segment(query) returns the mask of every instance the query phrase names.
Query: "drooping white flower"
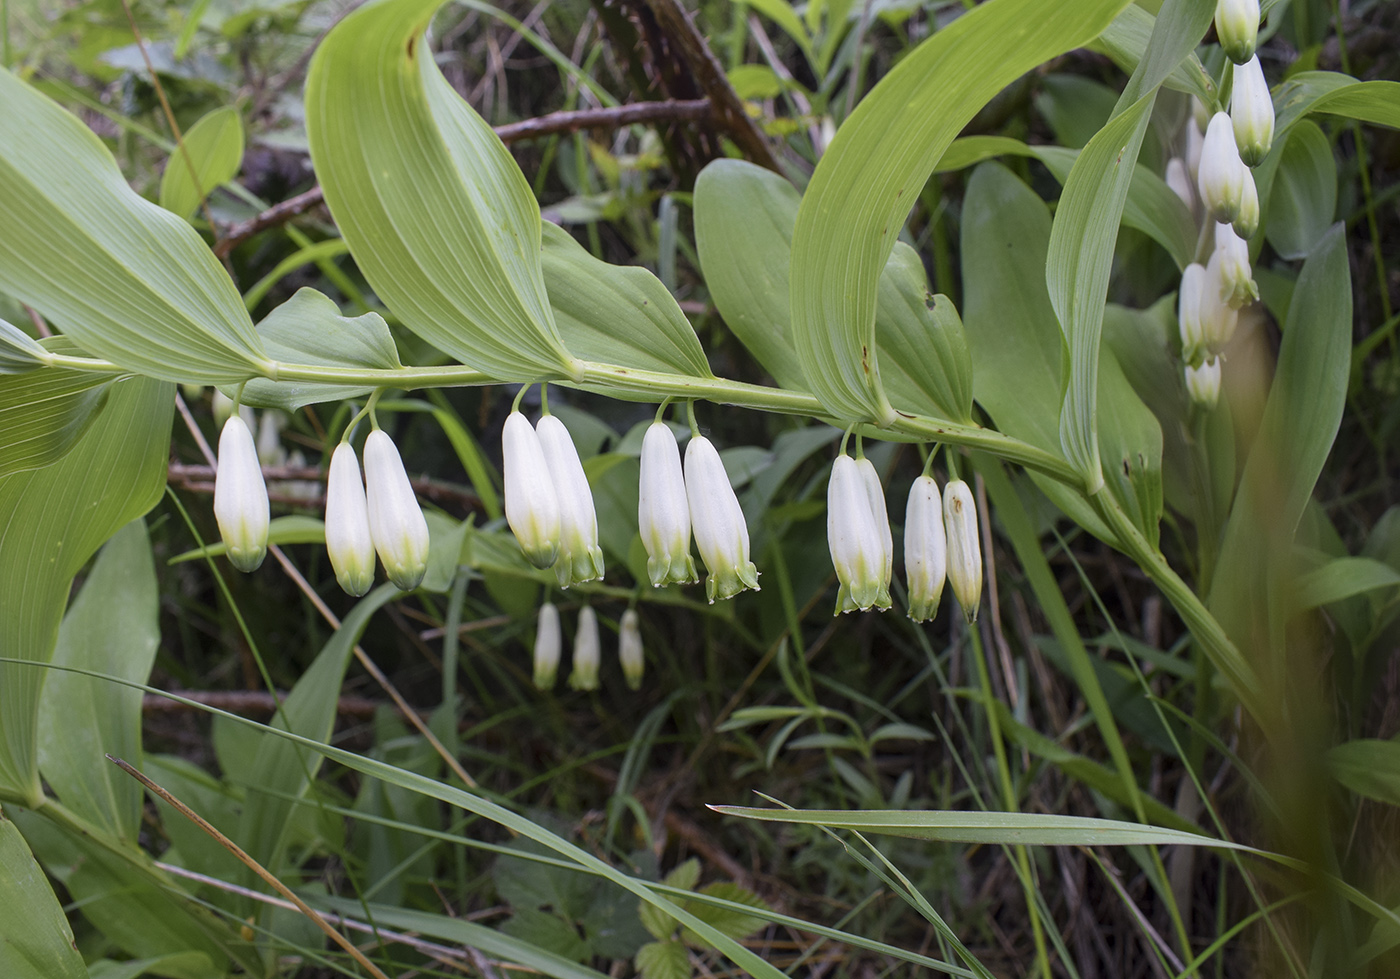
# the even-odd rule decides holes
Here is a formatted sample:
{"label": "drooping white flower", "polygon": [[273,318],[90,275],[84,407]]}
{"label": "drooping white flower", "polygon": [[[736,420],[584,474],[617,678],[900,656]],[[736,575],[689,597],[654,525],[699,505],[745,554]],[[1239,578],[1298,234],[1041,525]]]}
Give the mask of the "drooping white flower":
{"label": "drooping white flower", "polygon": [[904,547],[909,606],[908,615],[915,622],[930,621],[936,616],[945,584],[947,569],[947,547],[941,495],[936,482],[930,475],[917,478],[911,488],[906,508]]}
{"label": "drooping white flower", "polygon": [[[1174,157],[1168,161],[1165,173],[1165,181],[1170,189],[1178,196],[1189,210],[1194,210],[1196,196],[1184,159]],[[1195,126],[1192,122],[1188,126]]]}
{"label": "drooping white flower", "polygon": [[1218,400],[1222,377],[1219,357],[1204,361],[1199,367],[1185,366],[1185,382],[1190,400],[1195,404],[1209,410],[1214,408]]}
{"label": "drooping white flower", "polygon": [[533,653],[533,683],[540,690],[552,689],[556,681],[558,667],[562,652],[562,636],[558,609],[553,603],[545,602],[539,609],[537,621],[537,629]]}
{"label": "drooping white flower", "polygon": [[757,568],[749,559],[750,543],[746,520],[717,451],[707,438],[697,435],[691,438],[685,454],[684,477],[692,527],[697,547],[707,569],[706,590],[709,602],[731,598],[748,588],[759,589]]}
{"label": "drooping white flower", "polygon": [[357,597],[365,594],[373,584],[375,575],[375,550],[369,523],[367,499],[355,450],[348,442],[341,442],[333,453],[329,470],[326,494],[325,537],[328,555],[340,586],[349,594]]}
{"label": "drooping white flower", "polygon": [[[1201,294],[1199,307],[1202,333],[1201,359],[1213,357],[1220,353],[1232,338],[1238,322],[1238,310],[1227,302],[1219,286],[1218,271],[1208,267],[1205,278],[1205,286]],[[1199,360],[1191,360],[1187,362],[1199,364]]]}
{"label": "drooping white flower", "polygon": [[980,546],[977,509],[972,492],[967,483],[961,480],[952,480],[946,485],[943,495],[943,512],[948,551],[947,577],[967,621],[974,622],[977,617],[983,585],[983,568]]}
{"label": "drooping white flower", "polygon": [[508,522],[527,560],[537,568],[547,568],[554,564],[558,556],[561,521],[558,495],[536,430],[520,411],[512,411],[505,422],[502,445],[503,453],[504,509]]}
{"label": "drooping white flower", "polygon": [[640,629],[639,616],[635,609],[630,608],[623,612],[620,622],[618,652],[620,664],[629,689],[635,691],[640,688],[645,668],[644,650]]}
{"label": "drooping white flower", "polygon": [[1233,224],[1235,232],[1245,240],[1252,238],[1258,229],[1260,218],[1260,207],[1257,188],[1252,172],[1246,170],[1245,176],[1242,182],[1242,194],[1239,210]]}
{"label": "drooping white flower", "polygon": [[1215,19],[1217,35],[1222,48],[1230,59],[1237,65],[1245,64],[1254,55],[1260,18],[1260,0],[1217,0]]}
{"label": "drooping white flower", "polygon": [[403,591],[416,589],[426,573],[429,544],[428,528],[396,447],[389,435],[381,430],[373,430],[367,438],[363,449],[369,523],[374,546],[390,580]]}
{"label": "drooping white flower", "polygon": [[558,497],[560,517],[559,555],[554,565],[557,580],[563,589],[573,584],[600,579],[604,576],[604,559],[598,540],[596,513],[590,487],[576,448],[564,424],[554,415],[543,415],[536,424],[536,432]]}
{"label": "drooping white flower", "polygon": [[1248,169],[1240,158],[1230,118],[1225,112],[1214,114],[1206,131],[1199,168],[1198,187],[1202,203],[1207,213],[1217,222],[1230,223],[1236,218],[1241,205],[1244,178],[1248,175]]}
{"label": "drooping white flower", "polygon": [[1204,349],[1205,333],[1202,317],[1202,300],[1207,288],[1208,279],[1206,268],[1198,263],[1190,263],[1183,272],[1178,294],[1178,319],[1183,358],[1188,363],[1198,362]]}
{"label": "drooping white flower", "polygon": [[1271,149],[1275,125],[1275,115],[1271,95],[1257,56],[1251,56],[1247,62],[1235,69],[1230,113],[1238,150],[1243,161],[1251,167],[1257,166]]}
{"label": "drooping white flower", "polygon": [[[1193,119],[1186,122],[1186,146],[1184,154],[1184,160],[1194,189],[1199,177],[1199,170],[1204,143],[1204,127],[1209,124],[1207,119],[1205,125],[1200,125]],[[1199,101],[1193,97],[1193,103],[1199,105]]]}
{"label": "drooping white flower", "polygon": [[599,671],[601,659],[601,646],[599,630],[596,615],[591,606],[585,605],[580,609],[569,680],[571,689],[587,691],[596,690],[599,685]]}
{"label": "drooping white flower", "polygon": [[834,461],[828,486],[827,515],[829,548],[839,583],[836,613],[873,608],[888,609],[891,603],[885,568],[885,554],[881,532],[877,525],[863,475],[856,461],[842,453]]}
{"label": "drooping white flower", "polygon": [[270,519],[270,505],[252,434],[241,414],[230,414],[224,424],[220,437],[213,506],[216,519],[230,562],[240,571],[251,572],[260,566],[266,554]]}
{"label": "drooping white flower", "polygon": [[665,423],[655,422],[645,432],[641,449],[638,516],[640,536],[648,555],[648,576],[654,587],[695,582],[698,578],[690,550],[691,520],[680,454],[675,435]]}
{"label": "drooping white flower", "polygon": [[1219,289],[1222,300],[1234,308],[1238,308],[1259,297],[1257,287],[1252,278],[1247,243],[1237,235],[1231,225],[1217,224],[1215,228],[1216,247],[1207,266],[1207,280],[1216,284]]}
{"label": "drooping white flower", "polygon": [[883,584],[887,590],[892,577],[893,563],[893,539],[888,516],[884,491],[878,473],[873,464],[866,457],[862,456],[856,460],[856,466],[866,493],[874,523],[879,536],[883,561]]}

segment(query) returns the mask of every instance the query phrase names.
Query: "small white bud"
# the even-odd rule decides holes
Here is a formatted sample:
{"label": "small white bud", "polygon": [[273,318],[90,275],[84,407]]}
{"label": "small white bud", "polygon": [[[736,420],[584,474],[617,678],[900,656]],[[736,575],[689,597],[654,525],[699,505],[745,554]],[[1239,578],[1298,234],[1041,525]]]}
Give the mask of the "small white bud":
{"label": "small white bud", "polygon": [[983,569],[979,535],[977,508],[971,491],[967,483],[961,480],[952,480],[946,485],[943,495],[943,511],[948,550],[947,577],[968,623],[976,621],[983,585]]}
{"label": "small white bud", "polygon": [[399,453],[392,439],[383,430],[373,430],[367,438],[363,449],[369,523],[374,546],[390,580],[403,591],[416,589],[426,573],[429,544],[428,527],[405,470]]}
{"label": "small white bud", "polygon": [[585,605],[580,609],[569,680],[570,687],[575,690],[592,691],[599,687],[599,671],[601,659],[601,643],[596,615],[590,605]]}
{"label": "small white bud", "polygon": [[1165,173],[1165,181],[1170,189],[1178,196],[1189,210],[1194,210],[1195,204],[1195,194],[1186,164],[1181,158],[1173,158],[1168,161]]}
{"label": "small white bud", "polygon": [[1218,39],[1227,56],[1238,65],[1244,64],[1254,55],[1260,18],[1260,0],[1217,0],[1215,22]]}
{"label": "small white bud", "polygon": [[1211,120],[1205,136],[1199,171],[1198,188],[1202,203],[1207,213],[1219,222],[1231,223],[1239,212],[1243,191],[1243,181],[1248,171],[1240,157],[1229,115],[1219,111]]}
{"label": "small white bud", "polygon": [[1198,263],[1190,263],[1183,272],[1178,294],[1178,319],[1183,358],[1188,363],[1198,362],[1203,355],[1205,334],[1202,318],[1202,300],[1207,288],[1208,279],[1206,268]]}
{"label": "small white bud", "polygon": [[1253,237],[1258,229],[1260,218],[1260,207],[1257,188],[1252,172],[1246,170],[1242,185],[1242,193],[1239,211],[1233,224],[1236,233],[1242,238],[1247,240]]}
{"label": "small white bud", "polygon": [[[1232,338],[1238,322],[1238,310],[1226,301],[1220,287],[1219,270],[1208,265],[1199,304],[1202,337],[1199,359],[1188,359],[1188,363],[1199,364],[1200,360],[1218,355]],[[1213,255],[1212,262],[1217,261]]]}
{"label": "small white bud", "polygon": [[1187,135],[1184,159],[1193,188],[1195,187],[1199,177],[1199,170],[1204,143],[1204,125],[1199,126],[1193,121],[1188,121],[1186,125]]}
{"label": "small white bud", "polygon": [[554,564],[558,556],[561,521],[559,500],[536,430],[521,412],[513,410],[506,420],[503,432],[504,508],[507,520],[527,560],[537,568],[547,568]]}
{"label": "small white bud", "polygon": [[558,609],[554,604],[547,602],[539,608],[536,637],[533,652],[533,682],[539,690],[551,690],[555,684],[562,651],[562,636]]}
{"label": "small white bud", "polygon": [[266,410],[261,413],[257,431],[256,445],[259,461],[266,466],[279,466],[286,462],[287,454],[281,443],[281,434],[286,422],[286,414],[277,410]]}
{"label": "small white bud", "polygon": [[685,454],[684,477],[692,527],[697,547],[707,569],[706,590],[709,602],[731,598],[748,588],[759,590],[757,567],[749,560],[750,542],[745,518],[717,451],[707,438],[697,435],[691,438]]}
{"label": "small white bud", "polygon": [[891,605],[882,536],[873,512],[864,477],[857,462],[842,452],[834,461],[828,487],[828,545],[839,582],[836,613],[873,608],[886,609]]}
{"label": "small white bud", "polygon": [[947,567],[947,544],[944,524],[941,495],[935,480],[929,476],[921,476],[914,481],[908,498],[904,531],[905,569],[908,587],[909,617],[916,622],[929,621],[936,616],[944,589]]}
{"label": "small white bud", "polygon": [[1239,154],[1244,162],[1251,167],[1257,166],[1271,149],[1275,124],[1275,116],[1271,95],[1257,56],[1252,56],[1247,62],[1235,69],[1230,113]]}
{"label": "small white bud", "polygon": [[266,487],[250,429],[240,415],[230,414],[223,426],[219,443],[213,509],[230,562],[240,571],[251,572],[260,566],[266,554],[270,519],[270,507]]}
{"label": "small white bud", "polygon": [[1211,113],[1204,102],[1196,95],[1190,95],[1191,117],[1195,124],[1198,137],[1203,135],[1211,117]]}
{"label": "small white bud", "polygon": [[1186,364],[1185,371],[1185,382],[1191,402],[1208,410],[1213,409],[1217,403],[1220,391],[1222,375],[1220,361],[1218,357],[1206,361],[1196,368]]}
{"label": "small white bud", "polygon": [[564,424],[554,415],[543,415],[536,424],[536,431],[559,504],[560,519],[559,552],[554,567],[559,585],[566,589],[572,584],[600,579],[604,576],[604,558],[599,546],[595,507],[589,484],[576,448]]}
{"label": "small white bud", "polygon": [[375,551],[369,523],[367,500],[355,451],[348,442],[341,442],[333,453],[329,470],[326,494],[325,531],[327,552],[339,583],[343,590],[355,597],[364,595],[374,583],[375,569]]}
{"label": "small white bud", "polygon": [[629,689],[635,691],[640,688],[645,668],[644,650],[640,629],[639,616],[635,609],[628,608],[623,614],[620,620],[618,654],[621,667]]}
{"label": "small white bud", "polygon": [[1247,243],[1236,234],[1232,226],[1227,224],[1216,224],[1215,229],[1216,247],[1207,266],[1207,280],[1216,283],[1223,301],[1236,309],[1259,297],[1257,287],[1252,278]]}
{"label": "small white bud", "polygon": [[664,423],[656,422],[644,434],[640,460],[639,499],[638,514],[640,536],[648,555],[648,576],[654,587],[697,582],[698,576],[690,552],[691,520],[680,454],[674,433]]}

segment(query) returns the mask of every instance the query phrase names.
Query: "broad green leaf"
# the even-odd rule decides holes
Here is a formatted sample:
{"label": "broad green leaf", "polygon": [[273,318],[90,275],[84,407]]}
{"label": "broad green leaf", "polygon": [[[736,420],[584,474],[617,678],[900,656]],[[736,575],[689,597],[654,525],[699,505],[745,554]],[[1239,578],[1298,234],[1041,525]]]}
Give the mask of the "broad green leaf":
{"label": "broad green leaf", "polygon": [[[242,792],[227,781],[218,780],[188,760],[171,755],[148,755],[144,759],[143,770],[145,774],[198,813],[226,836],[235,836],[242,807]],[[161,828],[171,845],[161,859],[224,881],[235,881],[242,872],[243,865],[215,839],[164,801],[156,800],[161,816]],[[210,888],[210,896],[227,908],[233,905],[233,899]],[[226,778],[232,780],[232,775],[225,771]]]}
{"label": "broad green leaf", "polygon": [[1296,585],[1299,598],[1299,611],[1336,602],[1371,591],[1400,586],[1400,573],[1389,565],[1368,557],[1341,557],[1333,559],[1301,576]]}
{"label": "broad green leaf", "polygon": [[0,318],[0,375],[29,372],[47,363],[44,349],[40,343],[21,330]]}
{"label": "broad green leaf", "polygon": [[88,972],[74,942],[74,936],[58,899],[15,824],[0,809],[0,906],[5,910],[0,916],[0,974],[9,979],[87,979]]}
{"label": "broad green leaf", "polygon": [[[50,662],[72,579],[103,542],[124,525],[142,515],[157,502],[164,487],[173,407],[173,386],[147,378],[132,378],[112,383],[107,406],[65,457],[45,468],[0,478],[0,511],[10,516],[0,532],[0,648],[9,657],[40,663]],[[42,668],[0,664],[0,786],[38,799],[36,732],[40,693],[46,673]]]}
{"label": "broad green leaf", "polygon": [[464,363],[498,377],[523,381],[579,373],[556,328],[540,267],[541,219],[531,187],[498,137],[444,80],[422,35],[442,0],[380,0],[363,6],[339,22],[317,48],[306,83],[306,123],[312,159],[333,216],[367,280],[405,326]]}
{"label": "broad green leaf", "polygon": [[1306,257],[1327,232],[1335,217],[1337,190],[1337,169],[1330,142],[1320,128],[1312,121],[1304,119],[1290,129],[1279,156],[1268,194],[1265,233],[1267,240],[1284,259],[1298,259]]}
{"label": "broad green leaf", "polygon": [[7,108],[0,116],[0,226],[0,289],[39,310],[90,353],[140,373],[166,380],[237,383],[264,371],[268,364],[259,338],[226,271],[186,221],[138,196],[127,184],[109,151],[86,125],[10,73],[0,69],[0,100]]}
{"label": "broad green leaf", "polygon": [[1362,796],[1395,806],[1400,806],[1400,741],[1388,740],[1361,739],[1339,744],[1327,753],[1328,766],[1336,780],[1350,790]]}
{"label": "broad green leaf", "polygon": [[676,941],[657,941],[643,946],[636,955],[636,967],[643,979],[689,979],[693,974],[689,959],[689,954],[685,945]]}
{"label": "broad green leaf", "polygon": [[[541,268],[558,328],[567,348],[581,359],[616,364],[626,368],[708,378],[713,376],[700,341],[671,294],[656,276],[644,268],[617,266],[596,259],[566,231],[553,224],[544,225]],[[656,400],[653,392],[646,400]]]}
{"label": "broad green leaf", "polygon": [[1118,99],[1118,92],[1098,81],[1079,75],[1052,73],[1040,80],[1041,90],[1034,99],[1036,108],[1053,130],[1058,144],[1073,149],[1082,148],[1110,119]]}
{"label": "broad green leaf", "polygon": [[[43,367],[20,374],[0,374],[0,479],[12,473],[42,468],[57,461],[72,447],[105,404],[111,375],[54,367]],[[78,349],[66,337],[52,337],[41,341],[41,351],[74,354]]]}
{"label": "broad green leaf", "polygon": [[164,976],[171,975],[178,976],[208,968],[207,958],[196,952],[166,954],[155,958],[138,959],[119,962],[109,959],[102,959],[92,963],[88,969],[89,979],[135,979],[147,975]]}
{"label": "broad green leaf", "polygon": [[468,525],[465,521],[458,521],[440,512],[429,509],[424,515],[429,528],[430,540],[427,563],[427,569],[420,587],[430,592],[445,593],[450,589],[461,562]]}
{"label": "broad green leaf", "polygon": [[244,149],[244,136],[240,111],[232,105],[213,110],[199,119],[183,136],[182,142],[169,157],[160,183],[159,198],[161,206],[182,218],[189,219],[214,189],[237,176],[241,166]]}
{"label": "broad green leaf", "polygon": [[1273,93],[1276,118],[1276,138],[1281,137],[1300,119],[1309,113],[1321,112],[1339,115],[1378,125],[1400,128],[1400,82],[1380,80],[1361,82],[1348,75],[1332,72],[1310,71],[1297,73],[1277,87]]}
{"label": "broad green leaf", "polygon": [[[312,288],[301,288],[257,325],[269,358],[282,363],[362,370],[393,370],[402,366],[394,340],[384,319],[373,311],[354,318],[342,316],[339,308],[330,298]],[[243,402],[256,407],[273,407],[295,412],[304,405],[360,397],[372,391],[372,387],[293,381],[278,381],[256,378],[244,387]]]}
{"label": "broad green leaf", "polygon": [[[39,720],[39,759],[42,776],[67,807],[120,839],[135,844],[140,826],[142,786],[106,760],[107,753],[141,767],[141,693],[137,689],[114,685],[76,672],[54,671],[47,679],[41,696]],[[146,682],[159,644],[159,595],[151,549],[144,522],[135,519],[105,544],[60,627],[53,663]]]}
{"label": "broad green leaf", "polygon": [[930,296],[922,261],[912,247],[898,242],[879,280],[879,301],[876,326],[877,349],[883,353],[885,384],[895,407],[908,412],[930,414],[970,424],[973,394],[971,359],[962,322],[952,301],[946,295]]}
{"label": "broad green leaf", "polygon": [[910,207],[952,139],[999,90],[1036,65],[1093,39],[1126,4],[1120,0],[1084,0],[1046,20],[1038,0],[992,0],[977,6],[923,42],[890,71],[849,116],[817,166],[800,207],[794,232],[789,290],[793,341],[811,392],[838,418],[888,424],[895,414],[881,381],[875,346],[875,319],[879,281]]}
{"label": "broad green leaf", "polygon": [[[1094,40],[1087,45],[1090,49],[1106,55],[1125,71],[1131,74],[1137,70],[1153,34],[1156,20],[1151,13],[1135,3],[1123,9],[1110,25]],[[1193,52],[1172,70],[1163,83],[1168,88],[1196,96],[1208,105],[1214,104],[1217,93],[1215,83]],[[1203,30],[1196,35],[1198,40],[1203,34]]]}

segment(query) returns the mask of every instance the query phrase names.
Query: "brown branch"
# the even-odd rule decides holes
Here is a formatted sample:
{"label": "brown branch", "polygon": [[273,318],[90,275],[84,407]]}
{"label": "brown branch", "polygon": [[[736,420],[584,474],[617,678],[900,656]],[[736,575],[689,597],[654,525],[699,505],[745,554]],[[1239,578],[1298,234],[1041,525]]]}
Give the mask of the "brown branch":
{"label": "brown branch", "polygon": [[[644,122],[706,119],[711,113],[711,101],[702,99],[637,103],[607,108],[555,112],[539,117],[494,127],[497,136],[505,143],[525,141],[561,133],[570,133],[585,129],[613,129]],[[279,226],[320,205],[324,200],[321,188],[316,186],[309,190],[270,207],[253,218],[230,226],[214,248],[216,256],[223,258],[245,240],[269,228]]]}
{"label": "brown branch", "polygon": [[[442,506],[452,504],[467,510],[480,510],[480,497],[472,490],[449,483],[422,477],[410,479],[410,483],[419,496]],[[194,465],[171,461],[168,465],[168,480],[174,487],[197,493],[212,493],[214,489],[214,467],[207,465]],[[265,466],[262,470],[265,481],[272,483],[289,480],[326,482],[328,472],[317,467]],[[311,499],[287,493],[278,493],[270,486],[269,499],[275,502],[312,507],[324,505],[324,497]]]}
{"label": "brown branch", "polygon": [[[143,697],[142,712],[166,714],[194,712],[202,705],[242,716],[270,716],[275,712],[276,704],[285,699],[285,695],[279,694],[276,699],[266,691],[200,691],[179,690],[170,692],[192,703],[185,703],[157,694],[148,694]],[[382,703],[364,697],[342,696],[337,703],[337,715],[359,719],[371,719]]]}

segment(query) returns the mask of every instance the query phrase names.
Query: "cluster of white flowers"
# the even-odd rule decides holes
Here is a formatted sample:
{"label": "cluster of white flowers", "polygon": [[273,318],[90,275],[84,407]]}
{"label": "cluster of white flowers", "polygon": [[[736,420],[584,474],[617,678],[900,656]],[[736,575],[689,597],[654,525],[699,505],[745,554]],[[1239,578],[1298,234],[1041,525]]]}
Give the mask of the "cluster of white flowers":
{"label": "cluster of white flowers", "polygon": [[1218,0],[1215,21],[1220,43],[1235,64],[1230,110],[1209,116],[1200,101],[1187,124],[1185,156],[1168,161],[1165,181],[1206,227],[1212,248],[1204,263],[1194,262],[1184,270],[1178,296],[1178,318],[1186,389],[1191,402],[1209,411],[1218,401],[1222,377],[1220,355],[1236,329],[1239,309],[1259,297],[1250,266],[1248,240],[1258,232],[1261,205],[1251,167],[1259,165],[1272,147],[1275,119],[1271,96],[1254,48],[1259,24],[1258,0]]}
{"label": "cluster of white flowers", "polygon": [[[586,604],[580,611],[576,630],[569,683],[570,689],[590,691],[598,689],[601,660],[601,642],[596,612]],[[535,686],[542,690],[552,689],[556,682],[563,644],[559,612],[554,603],[546,602],[539,609],[533,659],[533,678]],[[639,690],[644,672],[644,655],[638,613],[630,608],[623,613],[619,625],[618,657],[629,689]]]}
{"label": "cluster of white flowers", "polygon": [[[982,591],[982,564],[975,502],[969,486],[961,480],[951,480],[941,494],[933,477],[923,474],[912,485],[906,508],[904,551],[910,618],[917,622],[930,621],[938,612],[945,581],[949,582],[968,622],[975,621]],[[828,486],[828,544],[839,582],[836,612],[889,608],[893,561],[893,543],[883,490],[873,465],[864,457],[853,459],[842,451],[834,462]]]}

